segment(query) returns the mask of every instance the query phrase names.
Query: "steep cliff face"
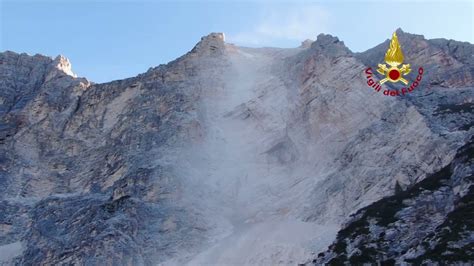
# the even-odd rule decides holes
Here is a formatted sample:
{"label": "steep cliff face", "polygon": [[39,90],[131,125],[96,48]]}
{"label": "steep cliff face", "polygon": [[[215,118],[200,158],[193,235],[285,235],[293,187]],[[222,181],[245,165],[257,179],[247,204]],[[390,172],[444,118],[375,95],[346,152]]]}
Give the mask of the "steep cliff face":
{"label": "steep cliff face", "polygon": [[313,262],[318,265],[323,264],[333,265],[370,263],[376,261],[388,264],[396,264],[411,263],[418,265],[423,263],[438,264],[471,263],[474,256],[474,236],[472,231],[474,214],[474,141],[471,137],[468,143],[459,149],[452,162],[437,172],[430,175],[424,180],[405,190],[400,190],[394,195],[376,202],[358,211],[347,224],[338,234],[337,240],[332,244],[327,252],[320,253]]}
{"label": "steep cliff face", "polygon": [[[472,112],[452,114],[445,117],[439,114],[439,107],[460,104],[472,98],[472,88],[459,88],[460,91],[451,93],[438,88],[427,89],[424,85],[411,97],[387,97],[370,89],[361,74],[366,67],[377,67],[369,64],[364,65],[363,60],[349,52],[337,38],[326,36],[320,36],[311,49],[303,56],[303,60],[292,64],[303,73],[301,89],[304,105],[298,111],[302,112],[301,120],[296,123],[304,126],[311,143],[305,147],[313,149],[318,157],[313,163],[322,163],[316,169],[326,169],[316,175],[322,178],[318,185],[314,186],[311,195],[317,206],[311,205],[305,213],[305,219],[321,222],[330,221],[341,221],[356,209],[392,193],[397,181],[405,187],[421,180],[429,173],[435,171],[450,161],[458,141],[462,144],[464,131],[458,132],[457,128],[467,127],[472,119]],[[452,125],[455,134],[445,134],[446,128],[445,121],[456,120],[456,126]],[[409,74],[409,79],[414,80],[416,74]],[[466,87],[473,85],[469,82]],[[432,68],[428,63],[427,68]]]}
{"label": "steep cliff face", "polygon": [[[425,85],[429,88],[433,87],[454,88],[464,87],[474,83],[474,78],[472,70],[474,62],[473,57],[474,49],[473,45],[467,42],[461,42],[453,40],[439,39],[426,40],[422,35],[408,34],[399,29],[396,31],[402,46],[405,56],[405,61],[410,63],[413,66],[423,66],[426,71],[425,80]],[[364,52],[356,54],[358,58],[368,65],[375,66],[383,59],[390,40],[386,41],[375,47]]]}
{"label": "steep cliff face", "polygon": [[[9,52],[2,54],[3,102],[6,107],[2,117],[2,164],[2,245],[21,242],[20,255],[15,261],[22,264],[93,263],[151,264],[199,241],[199,234],[209,226],[201,221],[198,214],[175,203],[181,192],[178,180],[173,176],[165,159],[159,157],[182,138],[189,140],[199,135],[198,126],[193,118],[193,103],[198,98],[199,82],[193,79],[202,54],[199,48],[188,56],[134,78],[103,84],[90,84],[87,80],[72,78],[52,60],[44,57],[20,55]],[[214,55],[208,55],[205,60],[214,61]]]}
{"label": "steep cliff face", "polygon": [[[433,263],[437,264],[468,263],[473,261],[472,242],[472,187],[474,170],[473,166],[472,131],[474,116],[472,107],[474,82],[471,78],[474,73],[473,44],[442,40],[425,40],[422,36],[409,34],[398,30],[400,41],[405,43],[407,58],[412,58],[413,65],[425,68],[427,78],[421,90],[414,92],[414,96],[401,99],[420,113],[433,135],[441,137],[443,143],[453,143],[459,147],[454,157],[438,154],[436,158],[445,158],[441,161],[426,161],[412,165],[403,165],[401,169],[410,172],[408,182],[396,179],[398,183],[393,191],[394,195],[379,200],[355,212],[339,232],[336,240],[327,251],[320,253],[313,263],[317,265],[324,264],[332,265],[369,263],[377,261],[388,264],[410,264]],[[370,66],[376,65],[377,59],[383,57],[383,44],[356,56]],[[423,165],[445,165],[440,169],[433,172],[420,179],[419,173]],[[408,151],[412,147],[411,143],[406,143]],[[426,147],[432,152],[434,147]]]}
{"label": "steep cliff face", "polygon": [[[368,66],[374,67],[383,60],[383,45],[361,54],[353,54],[338,38],[322,34],[314,41],[293,49],[239,47],[225,42],[223,34],[215,33],[206,36],[187,54],[166,65],[161,65],[133,78],[96,85],[73,75],[68,59],[26,55],[9,52],[0,53],[0,193],[0,261],[7,264],[56,264],[60,263],[149,265],[160,264],[292,264],[305,262],[324,249],[335,239],[337,230],[355,211],[394,194],[396,184],[405,190],[414,186],[432,173],[439,171],[453,160],[457,150],[472,136],[473,60],[465,57],[472,49],[471,44],[440,40],[429,40],[399,31],[407,62],[422,65],[429,74],[418,90],[406,97],[387,97],[367,87],[364,70]],[[432,81],[444,74],[443,82]],[[409,74],[408,78],[413,81],[417,74]]]}

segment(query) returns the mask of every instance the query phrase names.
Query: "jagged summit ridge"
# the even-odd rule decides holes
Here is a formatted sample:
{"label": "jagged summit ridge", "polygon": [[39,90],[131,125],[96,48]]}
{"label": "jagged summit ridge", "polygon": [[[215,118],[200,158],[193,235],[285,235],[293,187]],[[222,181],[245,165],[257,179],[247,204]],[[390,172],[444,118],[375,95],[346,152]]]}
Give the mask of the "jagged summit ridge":
{"label": "jagged summit ridge", "polygon": [[62,55],[58,55],[54,60],[54,64],[55,63],[57,68],[62,71],[68,75],[73,77],[77,77],[77,76],[72,70],[72,66],[69,60],[69,59]]}
{"label": "jagged summit ridge", "polygon": [[324,34],[322,33],[317,36],[316,42],[315,40],[311,45],[311,49],[318,52],[322,53],[326,55],[337,56],[347,55],[351,54],[351,51],[345,46],[344,42],[339,40],[340,39],[336,37],[328,34]]}
{"label": "jagged summit ridge", "polygon": [[[474,58],[472,55],[474,52],[474,46],[467,42],[461,42],[443,39],[425,39],[423,35],[418,35],[405,32],[400,29],[397,29],[398,38],[405,56],[405,61],[409,63],[414,67],[423,67],[425,71],[424,78],[429,84],[429,86],[455,87],[464,86],[474,86]],[[390,40],[388,40],[364,52],[355,54],[355,56],[368,66],[375,66],[380,63],[389,45]]]}
{"label": "jagged summit ridge", "polygon": [[[0,258],[0,264],[76,264],[153,265],[157,263],[182,265],[237,264],[295,264],[310,260],[333,241],[340,226],[357,210],[393,194],[397,184],[405,190],[447,165],[472,132],[472,109],[473,89],[470,79],[458,79],[460,73],[472,74],[470,59],[458,59],[473,46],[420,39],[402,44],[405,54],[416,53],[425,68],[432,72],[442,59],[444,78],[455,90],[434,84],[422,84],[419,93],[410,98],[387,97],[372,93],[364,79],[363,70],[382,59],[375,50],[362,55],[352,53],[337,37],[322,35],[306,49],[246,48],[225,43],[224,35],[214,33],[202,38],[190,52],[171,62],[134,77],[101,84],[89,84],[85,80],[67,75],[68,63],[62,58],[0,54],[0,251],[15,250],[10,258]],[[58,70],[48,78],[51,68]]]}
{"label": "jagged summit ridge", "polygon": [[300,48],[307,48],[311,47],[311,45],[314,41],[310,39],[307,39],[305,40],[301,43]]}
{"label": "jagged summit ridge", "polygon": [[219,55],[223,53],[225,48],[225,37],[224,33],[210,33],[209,35],[202,37],[200,42],[191,50],[191,53],[193,53],[197,54],[201,56],[214,55]]}
{"label": "jagged summit ridge", "polygon": [[[12,51],[7,51],[2,54],[1,63],[7,65],[11,65],[12,61],[17,60],[20,64],[23,60],[25,63],[30,60],[32,64],[37,64],[46,63],[50,64],[49,71],[53,72],[56,70],[62,73],[74,77],[78,77],[72,70],[72,66],[68,58],[62,55],[57,55],[54,59],[51,57],[38,54],[31,56],[25,53],[19,54]],[[51,75],[55,75],[54,73],[50,73]]]}

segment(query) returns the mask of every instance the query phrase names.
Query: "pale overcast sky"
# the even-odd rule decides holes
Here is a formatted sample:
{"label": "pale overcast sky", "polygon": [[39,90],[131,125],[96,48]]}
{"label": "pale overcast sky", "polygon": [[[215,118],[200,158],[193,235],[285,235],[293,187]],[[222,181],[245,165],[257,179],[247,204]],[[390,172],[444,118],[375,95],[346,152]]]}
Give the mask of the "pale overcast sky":
{"label": "pale overcast sky", "polygon": [[240,45],[258,47],[262,46],[297,47],[304,39],[315,39],[319,33],[327,33],[337,36],[353,51],[364,51],[390,38],[392,32],[399,27],[407,32],[421,34],[428,38],[445,38],[474,43],[474,1],[313,1],[231,1],[116,1],[107,0],[63,1],[56,0],[48,1],[0,0],[0,51],[10,50],[32,54],[40,53],[51,56],[62,54],[71,60],[74,72],[95,82],[102,82],[134,76],[145,71],[149,68],[172,60],[188,51],[205,35],[211,32],[225,32],[227,41]]}

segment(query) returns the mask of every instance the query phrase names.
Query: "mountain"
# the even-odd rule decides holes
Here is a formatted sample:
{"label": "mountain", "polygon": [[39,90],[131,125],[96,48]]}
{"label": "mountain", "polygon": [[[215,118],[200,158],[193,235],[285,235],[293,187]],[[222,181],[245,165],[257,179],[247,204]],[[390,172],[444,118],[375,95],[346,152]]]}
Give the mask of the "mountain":
{"label": "mountain", "polygon": [[416,265],[423,264],[450,264],[471,263],[474,256],[474,244],[472,231],[474,214],[474,188],[471,184],[474,180],[473,170],[474,162],[474,137],[468,143],[459,149],[452,162],[439,171],[430,175],[420,182],[405,190],[400,190],[394,195],[380,200],[358,211],[343,229],[338,234],[337,240],[331,245],[329,250],[320,254],[313,262],[318,265],[323,264],[333,265],[370,263],[376,261],[386,264],[412,263]]}
{"label": "mountain", "polygon": [[[75,77],[67,58],[0,52],[0,260],[4,264],[170,265],[247,264],[277,264],[322,263],[335,257],[350,260],[348,253],[365,244],[381,242],[380,233],[407,224],[424,234],[429,216],[436,212],[437,222],[429,227],[456,226],[472,234],[468,222],[456,218],[472,184],[470,160],[462,159],[473,134],[474,65],[472,44],[443,40],[425,40],[422,36],[406,33],[398,29],[397,33],[407,61],[414,70],[406,78],[415,81],[418,67],[422,66],[426,73],[417,89],[402,97],[385,96],[367,85],[365,69],[382,63],[388,41],[363,53],[353,53],[338,38],[324,34],[293,49],[241,47],[225,42],[223,33],[213,33],[204,37],[190,52],[167,64],[152,68],[136,77],[99,84]],[[418,196],[435,206],[449,198],[443,211],[419,212],[422,217],[408,220],[397,214],[412,205],[418,207]],[[406,249],[419,250],[418,243],[408,243],[405,250],[384,257],[377,254],[391,251],[394,242],[382,242],[367,259],[408,261]],[[392,202],[394,197],[398,204],[390,210],[391,218],[376,227],[377,235],[367,235],[366,225],[381,219],[375,210]],[[423,182],[436,183],[436,176],[443,179],[442,185],[430,187],[433,195],[448,186],[452,190],[444,197],[423,196]],[[423,235],[432,246],[450,242],[447,232],[444,241],[435,235]],[[349,248],[333,250],[339,243],[350,243]],[[444,262],[445,258],[425,254],[434,261]],[[456,189],[448,182],[461,182],[461,187]],[[470,252],[462,260],[474,261]],[[462,171],[449,167],[464,164]]]}

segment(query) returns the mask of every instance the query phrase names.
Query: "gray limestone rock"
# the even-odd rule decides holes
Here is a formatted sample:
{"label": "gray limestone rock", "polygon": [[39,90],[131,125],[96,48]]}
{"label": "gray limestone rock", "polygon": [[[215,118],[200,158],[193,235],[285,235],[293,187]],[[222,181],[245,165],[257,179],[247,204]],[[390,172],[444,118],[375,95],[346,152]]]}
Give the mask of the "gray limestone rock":
{"label": "gray limestone rock", "polygon": [[[367,241],[383,234],[393,242],[400,237],[399,228],[417,228],[413,237],[426,237],[432,250],[465,247],[467,237],[445,244],[426,234],[425,218],[416,208],[426,206],[438,226],[463,226],[455,211],[470,183],[453,181],[461,169],[452,168],[452,192],[438,186],[427,195],[413,189],[429,181],[433,174],[453,166],[459,157],[459,148],[466,145],[472,136],[474,94],[472,44],[439,39],[430,40],[398,30],[407,63],[425,68],[426,75],[416,91],[403,97],[388,97],[367,86],[364,70],[382,62],[388,42],[362,53],[352,53],[338,38],[324,34],[298,48],[245,48],[226,43],[223,33],[213,33],[204,37],[190,52],[167,64],[154,67],[136,77],[99,84],[75,76],[67,59],[3,52],[0,57],[0,264],[36,265],[41,264],[115,265],[198,264],[293,264],[307,262],[335,239],[337,230],[377,204],[393,197],[397,183],[402,190],[420,193],[409,197],[400,213],[381,226],[375,216],[363,221],[370,227],[370,237],[360,235]],[[408,242],[392,257],[398,261],[441,261],[445,260],[422,251],[416,243]],[[350,242],[352,256],[366,254],[356,245]]]}

